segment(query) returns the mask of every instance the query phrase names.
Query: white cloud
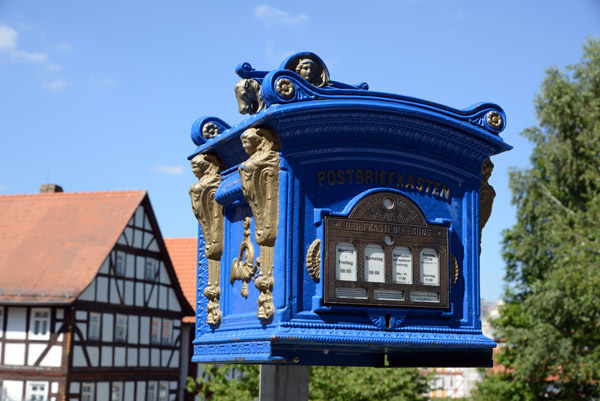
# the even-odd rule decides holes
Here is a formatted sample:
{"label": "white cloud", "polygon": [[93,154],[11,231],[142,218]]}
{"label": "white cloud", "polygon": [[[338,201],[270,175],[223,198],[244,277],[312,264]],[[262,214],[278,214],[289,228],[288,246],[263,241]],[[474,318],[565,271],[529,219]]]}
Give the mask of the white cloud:
{"label": "white cloud", "polygon": [[117,84],[117,81],[114,79],[109,78],[105,78],[101,80],[101,84],[108,86],[112,86]]}
{"label": "white cloud", "polygon": [[61,66],[60,64],[52,63],[48,63],[46,66],[47,70],[54,71],[56,71],[61,70]]}
{"label": "white cloud", "polygon": [[16,49],[18,33],[13,29],[6,25],[0,25],[0,50],[9,51]]}
{"label": "white cloud", "polygon": [[55,81],[43,84],[43,87],[50,90],[54,90],[56,91],[61,89],[70,83],[64,80],[55,80]]}
{"label": "white cloud", "polygon": [[167,166],[159,164],[154,165],[154,170],[163,174],[173,175],[177,175],[182,174],[184,169],[182,165],[176,166]]}
{"label": "white cloud", "polygon": [[292,15],[288,12],[264,4],[256,7],[255,10],[255,15],[258,19],[262,21],[268,25],[274,24],[280,24],[289,26],[293,26],[300,25],[304,23],[308,20],[308,16],[303,13],[296,15]]}
{"label": "white cloud", "polygon": [[58,50],[65,52],[71,52],[72,48],[72,45],[67,43],[61,43],[57,46]]}
{"label": "white cloud", "polygon": [[12,28],[6,25],[0,25],[0,52],[5,52],[14,60],[18,61],[35,62],[39,62],[46,61],[48,58],[45,53],[37,52],[27,52],[20,49],[19,50],[17,41],[18,37],[18,32]]}

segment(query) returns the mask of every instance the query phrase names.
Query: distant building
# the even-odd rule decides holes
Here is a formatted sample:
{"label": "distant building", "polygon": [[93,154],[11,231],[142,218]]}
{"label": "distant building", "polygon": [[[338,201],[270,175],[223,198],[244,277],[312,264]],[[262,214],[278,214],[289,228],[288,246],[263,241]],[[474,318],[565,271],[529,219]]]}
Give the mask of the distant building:
{"label": "distant building", "polygon": [[[478,368],[438,368],[433,370],[435,374],[433,381],[433,390],[427,395],[432,398],[458,398],[469,397],[477,382],[482,381],[482,376]],[[495,340],[495,333],[491,321],[499,316],[498,309],[502,304],[503,300],[493,300],[495,301],[481,300],[481,312],[482,330],[484,335]],[[497,347],[494,352],[498,349]]]}
{"label": "distant building", "polygon": [[[195,311],[197,287],[197,265],[198,239],[194,237],[187,238],[165,238],[165,242],[178,279],[183,292],[188,302]],[[188,355],[185,366],[182,366],[182,373],[184,377],[190,376],[195,378],[198,373],[198,364],[191,362],[192,342],[194,338],[195,318],[195,313],[183,318],[182,335],[182,355]],[[192,401],[196,399],[193,394],[185,392],[179,399],[186,401]]]}
{"label": "distant building", "polygon": [[41,194],[0,196],[0,390],[0,401],[34,400],[39,401],[77,400],[82,401],[172,401],[178,399],[182,388],[181,365],[182,355],[182,318],[194,313],[183,294],[170,260],[146,191],[79,193],[62,193],[60,187],[46,187]]}

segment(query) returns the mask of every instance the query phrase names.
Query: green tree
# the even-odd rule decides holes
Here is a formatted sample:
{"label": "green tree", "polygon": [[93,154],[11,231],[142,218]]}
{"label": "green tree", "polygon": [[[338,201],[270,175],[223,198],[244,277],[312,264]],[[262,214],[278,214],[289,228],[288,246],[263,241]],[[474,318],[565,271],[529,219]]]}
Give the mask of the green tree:
{"label": "green tree", "polygon": [[506,368],[506,372],[488,377],[479,387],[474,399],[488,400],[583,399],[598,399],[600,380],[600,95],[600,41],[591,39],[585,44],[582,60],[564,71],[555,68],[549,69],[535,103],[539,126],[525,130],[522,134],[534,144],[530,168],[511,172],[510,183],[517,210],[517,223],[504,233],[504,258],[507,264],[505,303],[496,322],[497,336],[506,342],[496,362]]}
{"label": "green tree", "polygon": [[[310,370],[309,389],[309,400],[318,401],[369,401],[376,400],[399,401],[424,401],[428,399],[424,394],[429,391],[430,374],[417,369],[394,369],[376,368],[311,366]],[[257,400],[259,396],[260,369],[258,365],[212,365],[204,364],[203,373],[195,380],[189,376],[187,390],[195,394],[200,394],[207,400],[230,401]]]}

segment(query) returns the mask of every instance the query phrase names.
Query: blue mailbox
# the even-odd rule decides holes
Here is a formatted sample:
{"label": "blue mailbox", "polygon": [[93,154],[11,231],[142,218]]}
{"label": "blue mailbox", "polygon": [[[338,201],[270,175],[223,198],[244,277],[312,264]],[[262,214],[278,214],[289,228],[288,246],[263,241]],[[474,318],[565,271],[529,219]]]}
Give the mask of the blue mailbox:
{"label": "blue mailbox", "polygon": [[241,80],[234,86],[240,112],[250,116],[233,127],[215,117],[199,118],[192,127],[192,138],[197,148],[189,158],[198,181],[190,188],[193,209],[199,223],[197,320],[193,362],[378,366],[491,366],[494,342],[482,334],[479,313],[479,262],[481,229],[489,216],[495,192],[488,182],[493,166],[488,157],[510,149],[498,134],[505,128],[505,114],[499,106],[483,102],[463,111],[406,96],[370,91],[365,83],[355,86],[332,81],[325,63],[313,53],[300,53],[287,58],[276,71],[256,71],[246,62],[235,69]]}

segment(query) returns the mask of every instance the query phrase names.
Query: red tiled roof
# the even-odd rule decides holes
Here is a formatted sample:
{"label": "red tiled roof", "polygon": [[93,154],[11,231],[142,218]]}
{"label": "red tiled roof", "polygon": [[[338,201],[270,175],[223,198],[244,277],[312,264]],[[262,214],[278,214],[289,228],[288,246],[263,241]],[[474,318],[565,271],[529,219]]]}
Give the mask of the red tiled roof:
{"label": "red tiled roof", "polygon": [[[179,283],[188,302],[195,310],[196,302],[197,253],[197,238],[166,238],[164,239],[168,252],[176,273]],[[187,316],[183,318],[183,323],[195,323],[195,316]]]}
{"label": "red tiled roof", "polygon": [[71,302],[82,292],[93,279],[131,217],[146,195],[146,191],[114,191],[116,192],[52,193],[0,196],[0,302],[36,303]]}

